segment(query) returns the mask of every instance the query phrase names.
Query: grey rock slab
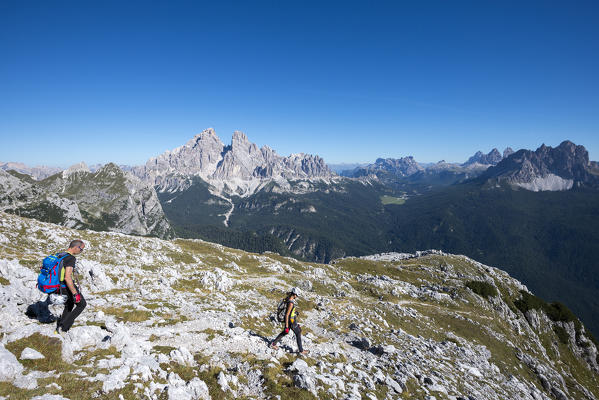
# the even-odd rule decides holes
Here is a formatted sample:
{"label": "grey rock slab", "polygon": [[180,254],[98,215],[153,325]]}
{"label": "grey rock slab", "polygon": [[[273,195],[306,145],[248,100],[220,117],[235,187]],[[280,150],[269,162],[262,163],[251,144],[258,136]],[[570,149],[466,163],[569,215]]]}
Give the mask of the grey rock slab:
{"label": "grey rock slab", "polygon": [[32,360],[41,359],[45,358],[45,356],[36,350],[28,347],[27,347],[21,352],[20,359],[23,360]]}
{"label": "grey rock slab", "polygon": [[125,385],[125,381],[129,375],[131,370],[129,366],[124,365],[114,371],[109,375],[106,378],[103,383],[102,390],[106,393],[114,390],[123,388]]}
{"label": "grey rock slab", "polygon": [[3,344],[0,344],[0,364],[3,368],[0,368],[0,381],[13,381],[22,374],[24,368],[18,361],[14,354],[7,350],[6,349]]}

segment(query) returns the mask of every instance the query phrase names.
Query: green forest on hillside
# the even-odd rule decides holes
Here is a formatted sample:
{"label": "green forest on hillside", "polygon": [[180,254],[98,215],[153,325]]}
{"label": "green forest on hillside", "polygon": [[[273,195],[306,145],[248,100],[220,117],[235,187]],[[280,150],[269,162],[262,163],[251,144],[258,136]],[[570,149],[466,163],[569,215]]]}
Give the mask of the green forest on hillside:
{"label": "green forest on hillside", "polygon": [[417,190],[402,204],[381,200],[403,196],[403,192],[395,192],[387,186],[348,181],[339,186],[302,194],[280,193],[271,186],[249,197],[232,197],[235,207],[227,228],[223,224],[223,215],[231,206],[210,193],[205,184],[195,185],[185,193],[160,195],[165,212],[180,237],[195,237],[254,252],[272,251],[310,261],[325,262],[344,256],[358,256],[389,251],[408,252],[430,249],[438,249],[451,253],[466,255],[486,264],[502,268],[524,283],[537,294],[548,301],[560,301],[575,311],[596,335],[599,331],[599,245],[599,192],[588,189],[577,189],[561,192],[533,192],[488,184],[481,180],[470,181],[433,189]]}

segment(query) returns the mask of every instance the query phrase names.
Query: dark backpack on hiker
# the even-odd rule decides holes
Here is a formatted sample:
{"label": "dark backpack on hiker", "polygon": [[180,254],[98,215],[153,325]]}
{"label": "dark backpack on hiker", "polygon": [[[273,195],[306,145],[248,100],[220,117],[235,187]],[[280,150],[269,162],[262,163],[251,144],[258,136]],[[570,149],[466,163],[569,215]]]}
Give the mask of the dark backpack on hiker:
{"label": "dark backpack on hiker", "polygon": [[285,322],[285,315],[287,307],[287,301],[284,299],[278,304],[277,309],[276,318],[279,323]]}
{"label": "dark backpack on hiker", "polygon": [[[60,280],[63,267],[63,260],[69,253],[62,252],[47,256],[43,259],[40,274],[38,275],[37,286],[41,292],[48,294],[56,292],[61,286]],[[65,284],[61,285],[65,288]]]}

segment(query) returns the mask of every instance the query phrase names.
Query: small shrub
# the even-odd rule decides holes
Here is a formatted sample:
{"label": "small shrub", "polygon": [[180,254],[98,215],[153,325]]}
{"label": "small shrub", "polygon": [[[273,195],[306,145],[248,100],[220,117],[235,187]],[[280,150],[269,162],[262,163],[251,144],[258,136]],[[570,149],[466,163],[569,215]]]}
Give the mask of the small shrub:
{"label": "small shrub", "polygon": [[567,332],[563,327],[555,325],[553,328],[553,330],[556,334],[561,343],[566,344],[568,344],[569,340],[569,336]]}
{"label": "small shrub", "polygon": [[482,297],[486,298],[493,297],[497,296],[498,293],[496,287],[489,283],[484,281],[470,281],[465,284],[465,286],[471,289],[475,293]]}
{"label": "small shrub", "polygon": [[532,294],[525,291],[520,291],[522,297],[514,302],[514,304],[522,313],[526,313],[527,311],[532,309],[539,310],[545,309],[547,305],[545,301],[538,297]]}
{"label": "small shrub", "polygon": [[575,314],[568,308],[563,304],[558,302],[554,302],[547,305],[544,310],[550,319],[554,321],[570,322],[574,322],[575,327],[577,332],[581,330],[581,324]]}

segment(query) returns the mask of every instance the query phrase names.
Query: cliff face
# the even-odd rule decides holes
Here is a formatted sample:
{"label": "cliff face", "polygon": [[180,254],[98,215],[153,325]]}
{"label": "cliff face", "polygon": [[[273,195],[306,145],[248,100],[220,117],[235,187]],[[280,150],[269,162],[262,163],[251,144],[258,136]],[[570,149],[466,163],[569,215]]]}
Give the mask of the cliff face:
{"label": "cliff face", "polygon": [[[599,396],[597,349],[580,322],[557,305],[547,304],[531,295],[522,284],[502,271],[464,257],[432,251],[341,259],[332,264],[309,264],[271,254],[252,254],[197,240],[166,241],[106,232],[79,231],[7,214],[0,214],[0,358],[2,362],[0,394],[29,398],[39,394],[58,394],[72,399],[85,397],[210,398],[271,398],[275,396],[328,399],[465,398],[488,399],[595,399]],[[42,256],[60,249],[77,236],[87,243],[86,251],[78,257],[78,277],[88,305],[68,334],[53,336],[54,324],[41,324],[63,309],[59,306],[45,307],[44,298],[33,285]],[[278,301],[292,285],[302,289],[297,303],[304,347],[311,352],[302,358],[291,352],[298,348],[291,334],[283,340],[278,351],[266,346],[282,327],[273,320]]]}

